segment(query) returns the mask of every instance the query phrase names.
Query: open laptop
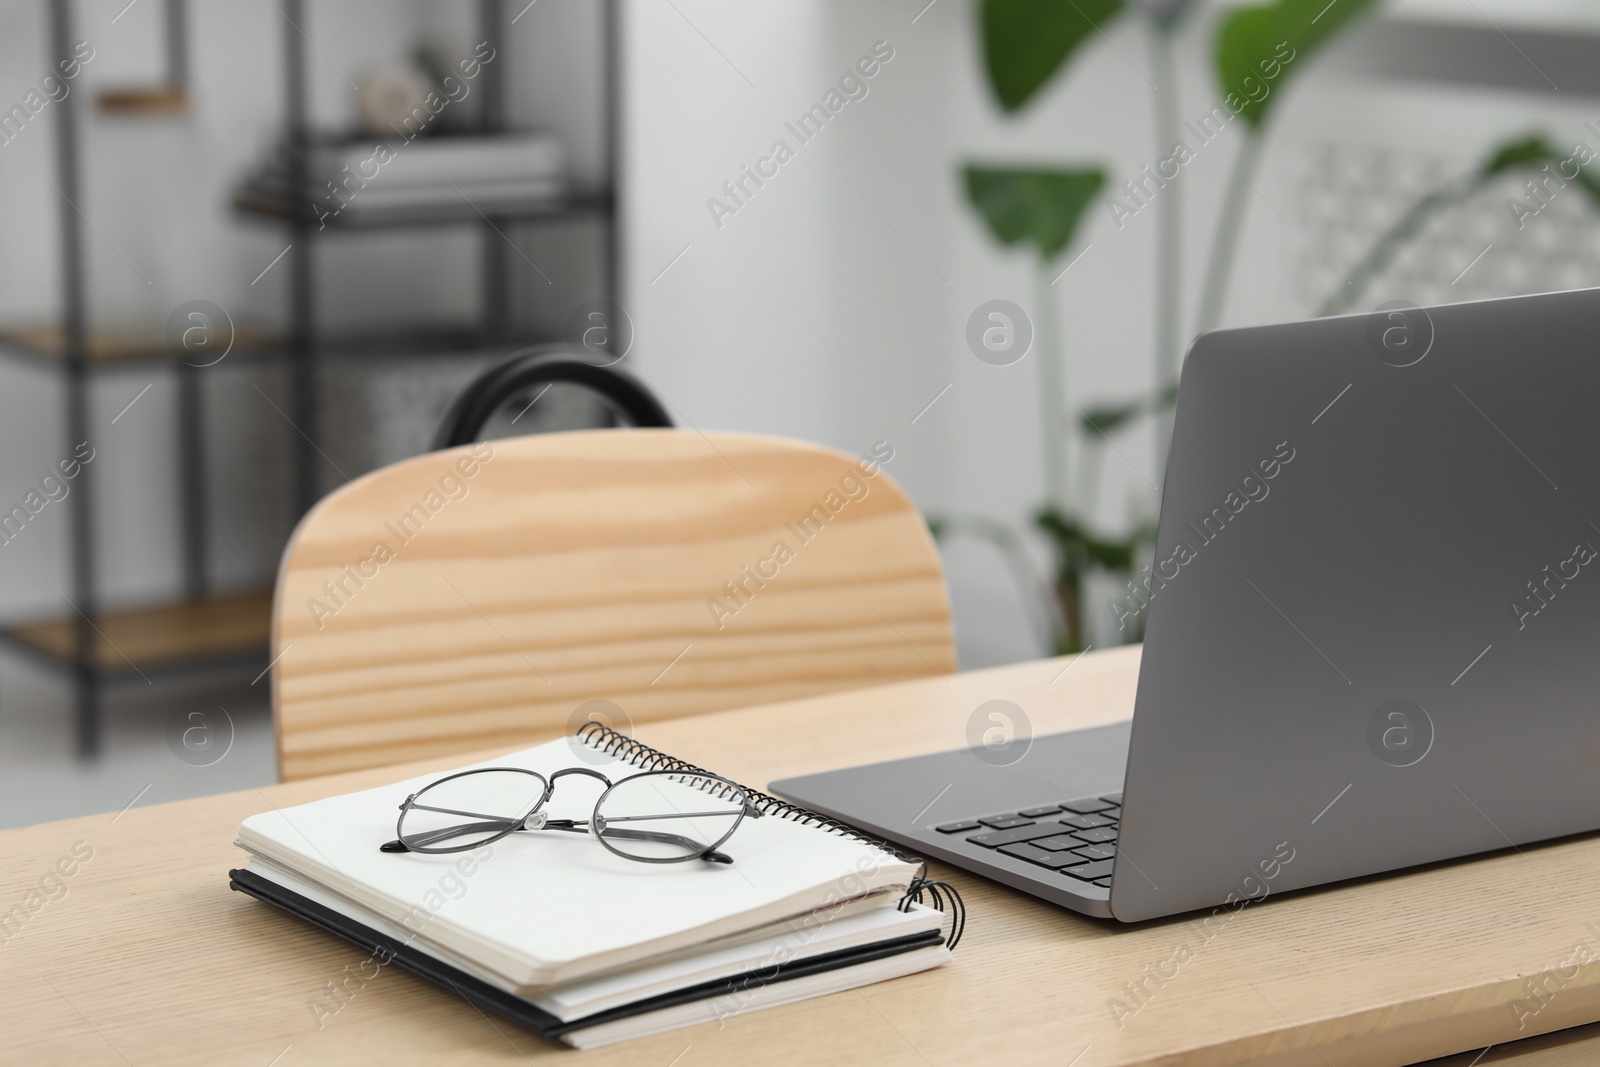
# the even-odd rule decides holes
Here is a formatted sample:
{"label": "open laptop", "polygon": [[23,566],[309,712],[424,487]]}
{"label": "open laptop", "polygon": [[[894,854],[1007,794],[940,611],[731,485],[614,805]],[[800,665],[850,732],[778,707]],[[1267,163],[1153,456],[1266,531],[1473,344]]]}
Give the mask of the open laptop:
{"label": "open laptop", "polygon": [[1131,721],[1032,739],[1019,760],[972,748],[773,782],[772,791],[906,846],[1086,914],[1134,922],[1600,828],[1600,290],[1586,290],[1211,332],[1195,340],[1184,368],[1155,553],[1144,648]]}

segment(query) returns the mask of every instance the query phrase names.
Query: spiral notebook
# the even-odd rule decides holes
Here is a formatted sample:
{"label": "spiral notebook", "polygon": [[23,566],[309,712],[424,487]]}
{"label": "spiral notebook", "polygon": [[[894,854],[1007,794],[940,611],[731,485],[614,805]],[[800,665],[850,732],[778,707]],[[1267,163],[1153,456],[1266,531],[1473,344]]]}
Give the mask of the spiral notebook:
{"label": "spiral notebook", "polygon": [[[379,845],[393,838],[400,802],[443,775],[435,773],[381,787],[259,814],[242,823],[237,842],[263,865],[400,931],[437,957],[465,963],[490,986],[525,996],[641,964],[687,954],[828,908],[853,911],[905,902],[920,888],[921,864],[841,824],[753,790],[747,791],[764,818],[746,819],[726,845],[735,863],[642,864],[618,857],[585,835],[519,832],[471,852],[440,855],[380,853]],[[650,770],[704,771],[592,723],[575,735],[474,766],[523,768],[548,776],[565,767],[584,766],[616,779]],[[586,792],[557,790],[549,802],[552,818],[587,818],[596,798]]]}
{"label": "spiral notebook", "polygon": [[[585,1049],[914,973],[949,961],[941,931],[944,915],[917,903],[906,909],[883,907],[829,920],[820,931],[797,922],[762,929],[762,936],[728,939],[695,954],[683,954],[548,990],[537,996],[520,996],[409,934],[253,861],[247,869],[230,871],[231,887],[288,912],[371,953],[356,970],[369,977],[385,965],[396,965],[539,1035]],[[333,1013],[336,1002],[313,1007]]]}

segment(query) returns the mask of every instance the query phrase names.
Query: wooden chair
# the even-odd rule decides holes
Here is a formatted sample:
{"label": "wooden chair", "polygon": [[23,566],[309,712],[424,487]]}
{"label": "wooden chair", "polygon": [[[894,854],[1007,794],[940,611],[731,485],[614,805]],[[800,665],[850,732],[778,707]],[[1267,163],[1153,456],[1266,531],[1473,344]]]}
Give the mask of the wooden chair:
{"label": "wooden chair", "polygon": [[326,497],[299,523],[282,560],[274,603],[272,693],[280,777],[286,780],[496,746],[531,744],[575,729],[604,700],[619,708],[625,725],[954,671],[953,635],[941,561],[917,508],[877,463],[793,440],[641,428],[548,434],[469,445],[423,455],[373,472]]}

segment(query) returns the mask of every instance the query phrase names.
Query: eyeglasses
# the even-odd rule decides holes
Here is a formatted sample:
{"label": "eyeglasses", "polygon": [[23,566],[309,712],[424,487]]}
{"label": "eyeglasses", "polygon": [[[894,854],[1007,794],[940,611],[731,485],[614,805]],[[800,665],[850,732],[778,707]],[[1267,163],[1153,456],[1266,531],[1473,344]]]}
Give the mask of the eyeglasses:
{"label": "eyeglasses", "polygon": [[[475,849],[523,830],[555,830],[590,834],[611,852],[624,858],[649,863],[674,863],[697,859],[718,863],[733,863],[732,858],[719,850],[746,817],[761,817],[745,789],[726,779],[698,772],[673,770],[644,772],[614,782],[596,770],[570,767],[546,776],[518,768],[493,768],[459,772],[440,779],[402,801],[396,829],[397,839],[380,846],[383,852],[452,853]],[[545,808],[557,781],[572,774],[591,777],[606,785],[588,821],[549,818]]]}

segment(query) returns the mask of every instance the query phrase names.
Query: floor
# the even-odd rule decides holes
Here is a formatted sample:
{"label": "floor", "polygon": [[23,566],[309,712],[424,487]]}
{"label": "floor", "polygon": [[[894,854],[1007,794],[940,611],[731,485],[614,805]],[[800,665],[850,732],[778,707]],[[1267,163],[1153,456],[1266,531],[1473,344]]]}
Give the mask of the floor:
{"label": "floor", "polygon": [[0,655],[0,829],[265,785],[276,780],[266,678],[251,686],[252,672],[219,672],[206,677],[118,685],[110,690],[101,757],[90,762],[77,759],[74,750],[71,690],[62,678],[10,653]]}

